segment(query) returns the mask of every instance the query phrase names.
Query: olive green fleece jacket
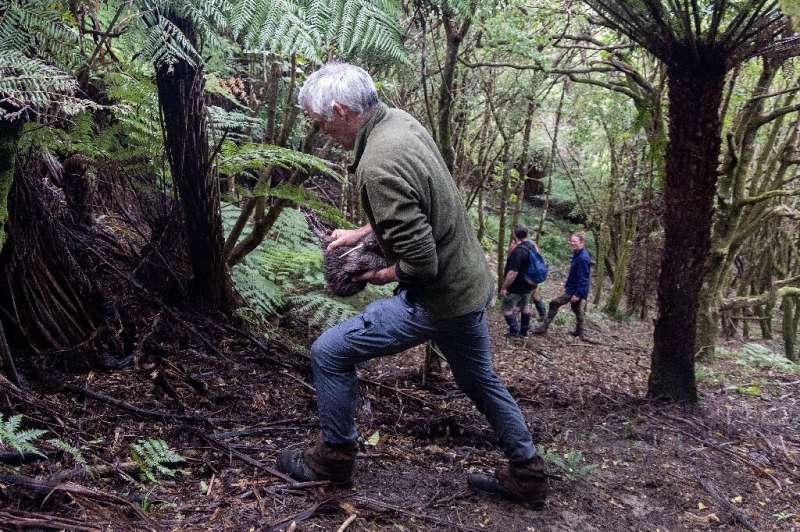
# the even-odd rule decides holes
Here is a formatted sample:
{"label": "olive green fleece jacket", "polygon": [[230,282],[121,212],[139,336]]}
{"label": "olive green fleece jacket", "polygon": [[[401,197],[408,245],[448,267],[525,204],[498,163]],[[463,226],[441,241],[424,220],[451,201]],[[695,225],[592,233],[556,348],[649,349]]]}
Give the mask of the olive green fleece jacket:
{"label": "olive green fleece jacket", "polygon": [[463,206],[462,199],[433,139],[420,123],[404,111],[387,108],[382,102],[359,131],[356,140],[354,165],[363,208],[382,248],[390,262],[395,262],[398,279],[412,301],[417,301],[437,320],[458,316],[482,309],[493,291],[493,278],[483,252]]}

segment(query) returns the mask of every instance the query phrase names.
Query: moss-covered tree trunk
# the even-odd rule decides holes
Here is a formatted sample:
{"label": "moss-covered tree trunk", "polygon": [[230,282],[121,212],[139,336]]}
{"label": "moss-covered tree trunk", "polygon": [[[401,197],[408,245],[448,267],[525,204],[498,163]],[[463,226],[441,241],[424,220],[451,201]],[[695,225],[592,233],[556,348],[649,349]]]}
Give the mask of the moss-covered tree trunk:
{"label": "moss-covered tree trunk", "polygon": [[800,310],[797,304],[799,298],[791,296],[787,296],[783,298],[783,307],[782,330],[785,349],[785,355],[789,360],[798,361],[798,354],[796,350],[796,343],[798,328],[798,322],[800,322]]}
{"label": "moss-covered tree trunk", "polygon": [[625,290],[628,266],[632,242],[635,235],[637,224],[637,217],[635,213],[621,214],[625,219],[625,229],[621,236],[618,255],[614,270],[611,290],[606,304],[605,311],[612,314],[616,313],[619,309]]}
{"label": "moss-covered tree trunk", "polygon": [[719,111],[723,91],[725,67],[723,59],[711,56],[687,69],[671,68],[669,74],[669,143],[666,156],[665,199],[665,243],[658,289],[659,316],[656,322],[648,391],[650,397],[689,402],[697,401],[694,365],[696,346],[696,327],[699,293],[704,271],[704,261],[710,247],[711,216],[716,188],[721,126]]}
{"label": "moss-covered tree trunk", "polygon": [[22,124],[18,121],[11,122],[0,120],[0,254],[2,251],[6,238],[6,234],[5,225],[8,220],[9,215],[8,208],[8,197],[13,184],[17,147],[19,140]]}
{"label": "moss-covered tree trunk", "polygon": [[[223,254],[223,238],[219,198],[219,187],[211,172],[204,95],[204,76],[202,66],[179,60],[171,65],[156,65],[156,79],[159,99],[166,135],[166,146],[172,175],[182,206],[193,274],[191,289],[194,304],[228,313],[232,307],[231,285]],[[172,22],[182,31],[193,45],[197,45],[197,37],[190,22],[176,17],[171,17]]]}
{"label": "moss-covered tree trunk", "polygon": [[506,142],[504,148],[503,163],[502,186],[500,194],[498,229],[497,256],[497,286],[498,294],[501,289],[504,277],[506,242],[506,230],[508,201],[511,190],[510,183],[510,144]]}
{"label": "moss-covered tree trunk", "polygon": [[[11,122],[0,120],[0,257],[2,257],[2,251],[7,238],[5,225],[9,218],[8,203],[8,197],[13,184],[14,176],[16,155],[22,124],[18,121]],[[15,366],[13,358],[5,336],[2,322],[0,322],[0,360],[3,370],[11,382],[19,386],[21,382]]]}

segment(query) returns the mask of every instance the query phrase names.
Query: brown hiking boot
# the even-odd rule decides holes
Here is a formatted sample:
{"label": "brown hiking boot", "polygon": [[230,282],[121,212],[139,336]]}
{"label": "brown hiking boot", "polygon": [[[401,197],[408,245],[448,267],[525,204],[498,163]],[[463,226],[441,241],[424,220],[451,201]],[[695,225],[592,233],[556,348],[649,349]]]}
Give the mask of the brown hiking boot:
{"label": "brown hiking boot", "polygon": [[277,461],[278,470],[301,482],[328,480],[335,484],[347,484],[351,482],[353,470],[358,448],[356,443],[348,444],[330,444],[320,440],[317,444],[303,451],[295,450],[282,452]]}
{"label": "brown hiking boot", "polygon": [[483,474],[470,474],[467,479],[469,486],[477,491],[497,494],[504,498],[524,504],[534,511],[543,509],[547,493],[547,476],[544,470],[544,463],[541,457],[535,456],[531,461],[525,464],[516,464],[510,463],[505,467],[497,469],[494,476]]}
{"label": "brown hiking boot", "polygon": [[543,335],[547,333],[551,322],[547,319],[545,319],[545,321],[540,325],[534,329],[533,328],[532,334],[537,335]]}

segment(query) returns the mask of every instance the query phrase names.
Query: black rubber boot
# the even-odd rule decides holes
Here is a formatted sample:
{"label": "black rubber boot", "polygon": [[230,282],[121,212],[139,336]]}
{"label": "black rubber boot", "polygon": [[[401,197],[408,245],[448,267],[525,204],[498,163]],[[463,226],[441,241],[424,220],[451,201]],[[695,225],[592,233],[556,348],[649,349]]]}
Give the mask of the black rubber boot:
{"label": "black rubber boot", "polygon": [[357,444],[331,444],[321,441],[304,451],[295,450],[285,451],[280,454],[277,461],[277,469],[298,481],[305,482],[327,480],[334,484],[351,484],[356,454],[358,449]]}
{"label": "black rubber boot", "polygon": [[542,324],[533,331],[533,334],[538,335],[542,335],[547,333],[550,325],[555,317],[558,311],[559,306],[555,306],[551,301],[550,307],[549,305],[548,313]]}
{"label": "black rubber boot", "polygon": [[509,330],[506,334],[507,337],[519,337],[519,328],[515,314],[512,313],[511,315],[504,315],[505,320],[508,324]]}
{"label": "black rubber boot", "polygon": [[538,314],[538,317],[539,321],[544,321],[546,317],[547,312],[544,304],[542,300],[535,300],[534,303],[536,309]]}
{"label": "black rubber boot", "polygon": [[530,324],[531,316],[530,314],[522,313],[520,323],[519,336],[523,337],[527,336]]}
{"label": "black rubber boot", "polygon": [[584,334],[584,312],[580,302],[578,305],[577,311],[573,306],[573,311],[576,317],[576,325],[574,330],[569,333],[571,335],[576,337],[583,338]]}
{"label": "black rubber boot", "polygon": [[542,510],[547,496],[547,477],[544,470],[544,463],[540,456],[536,456],[528,462],[523,464],[515,464],[511,463],[506,467],[497,469],[493,475],[477,473],[468,475],[467,481],[470,488],[480,493],[496,494],[506,499],[521,503],[533,510]]}

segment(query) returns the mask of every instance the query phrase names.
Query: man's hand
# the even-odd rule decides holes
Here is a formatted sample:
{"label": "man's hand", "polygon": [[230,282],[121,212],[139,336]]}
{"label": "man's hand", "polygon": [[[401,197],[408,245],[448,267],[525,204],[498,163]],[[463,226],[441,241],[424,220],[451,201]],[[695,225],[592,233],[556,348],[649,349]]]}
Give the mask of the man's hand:
{"label": "man's hand", "polygon": [[579,302],[581,298],[576,295],[573,295],[570,300],[573,303],[577,303]]}
{"label": "man's hand", "polygon": [[359,276],[353,278],[354,281],[365,281],[371,284],[380,285],[384,285],[398,280],[396,275],[395,264],[383,269],[367,272]]}
{"label": "man's hand", "polygon": [[502,288],[499,293],[500,297],[503,298],[507,295],[507,290],[504,288]]}
{"label": "man's hand", "polygon": [[336,229],[331,234],[332,242],[327,247],[327,252],[342,246],[354,246],[365,236],[372,230],[368,224],[360,228],[352,230],[344,229]]}

